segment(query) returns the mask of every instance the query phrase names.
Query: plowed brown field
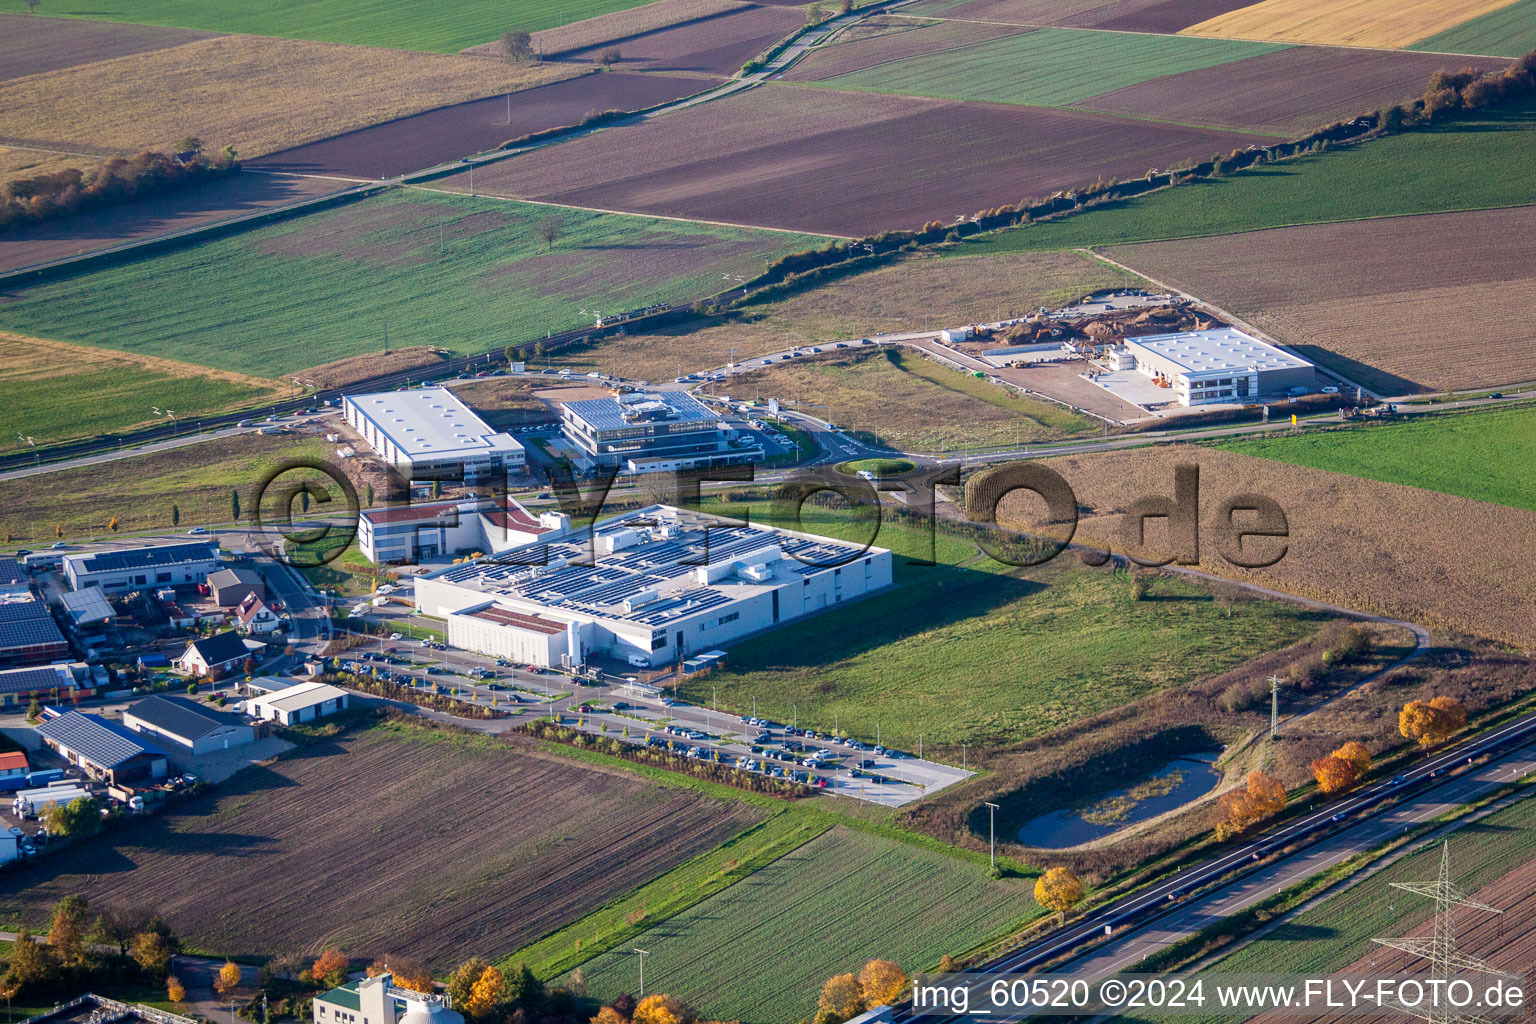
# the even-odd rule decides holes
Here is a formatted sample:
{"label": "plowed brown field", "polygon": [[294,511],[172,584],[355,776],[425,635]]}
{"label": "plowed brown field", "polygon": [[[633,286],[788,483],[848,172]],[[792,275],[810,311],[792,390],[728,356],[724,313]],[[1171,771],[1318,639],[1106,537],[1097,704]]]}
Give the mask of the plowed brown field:
{"label": "plowed brown field", "polygon": [[51,907],[65,894],[156,908],[182,938],[207,951],[253,954],[317,950],[322,941],[361,956],[401,953],[417,956],[440,968],[474,954],[493,958],[507,953],[725,840],[763,817],[760,809],[703,798],[688,789],[660,787],[620,772],[590,768],[535,751],[444,737],[410,727],[385,727],[304,749],[295,757],[245,771],[181,812],[147,820],[46,859],[0,884],[0,917],[44,926]]}
{"label": "plowed brown field", "polygon": [[0,79],[17,78],[123,56],[164,49],[211,37],[219,33],[68,18],[51,18],[28,14],[0,13]]}
{"label": "plowed brown field", "polygon": [[819,81],[888,61],[937,52],[1026,31],[1015,26],[962,21],[927,21],[896,16],[876,16],[863,24],[869,29],[856,35],[838,37],[841,41],[812,51],[782,75],[788,81]]}
{"label": "plowed brown field", "polygon": [[1077,108],[1206,125],[1211,127],[1299,136],[1328,123],[1406,100],[1422,92],[1429,77],[1449,64],[1491,70],[1507,62],[1492,59],[1456,58],[1428,54],[1319,47],[1295,47],[1215,67],[1166,76],[1079,102]]}
{"label": "plowed brown field", "polygon": [[639,109],[704,90],[711,84],[695,78],[617,73],[593,74],[515,93],[511,97],[512,122],[507,124],[508,98],[500,96],[445,107],[278,152],[251,163],[261,169],[373,178],[410,172],[498,147],[510,140],[530,133],[576,124],[593,111]]}
{"label": "plowed brown field", "polygon": [[1108,251],[1119,261],[1243,316],[1308,355],[1387,393],[1494,386],[1536,377],[1536,334],[1530,330],[1528,311],[1536,301],[1536,206],[1286,228],[1201,239],[1118,247]]}
{"label": "plowed brown field", "polygon": [[802,25],[805,17],[795,9],[770,6],[745,6],[738,9],[679,25],[567,51],[560,56],[562,60],[595,62],[611,47],[620,50],[621,58],[614,66],[634,70],[688,72],[716,75],[732,75],[744,64]]}
{"label": "plowed brown field", "polygon": [[[849,235],[916,226],[929,219],[954,220],[957,216],[1103,178],[1136,176],[1153,167],[1261,141],[1261,137],[1002,104],[966,103],[771,85],[553,147],[478,170],[475,185],[482,192],[587,207]],[[466,174],[448,181],[467,191]]]}
{"label": "plowed brown field", "polygon": [[[1469,632],[1528,648],[1536,646],[1536,577],[1512,568],[1536,563],[1536,513],[1216,450],[1180,445],[1049,459],[1045,464],[1063,476],[1089,511],[1083,514],[1076,540],[1125,551],[1121,513],[1139,496],[1173,494],[1174,465],[1191,462],[1201,467],[1201,506],[1204,516],[1200,555],[1201,569],[1356,609]],[[1211,517],[1224,497],[1254,493],[1270,496],[1286,511],[1290,534],[1287,553],[1274,567],[1260,570],[1236,569],[1218,555]],[[1032,507],[1019,498],[1008,498],[998,517],[1025,526]],[[1155,551],[1163,536],[1155,519],[1148,526],[1149,547]]]}
{"label": "plowed brown field", "polygon": [[902,11],[910,15],[1023,25],[1093,28],[1160,33],[1177,32],[1191,25],[1249,5],[1252,0],[922,0]]}

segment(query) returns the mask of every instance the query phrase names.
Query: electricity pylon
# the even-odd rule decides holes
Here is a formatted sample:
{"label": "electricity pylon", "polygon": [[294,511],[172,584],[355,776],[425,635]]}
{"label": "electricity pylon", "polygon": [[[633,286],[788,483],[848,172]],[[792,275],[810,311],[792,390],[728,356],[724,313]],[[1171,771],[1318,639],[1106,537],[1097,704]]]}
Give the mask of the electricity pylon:
{"label": "electricity pylon", "polygon": [[[1503,911],[1472,898],[1451,880],[1449,868],[1449,848],[1447,839],[1442,846],[1442,859],[1437,879],[1431,882],[1391,883],[1391,887],[1433,899],[1436,905],[1433,931],[1430,936],[1372,939],[1375,943],[1430,961],[1432,978],[1439,981],[1441,993],[1455,972],[1513,976],[1496,969],[1481,959],[1457,950],[1454,915],[1458,907],[1498,914]],[[1434,1024],[1484,1024],[1483,1018],[1456,1012],[1453,1008],[1436,1004],[1429,1007],[1397,1006],[1393,1008]]]}

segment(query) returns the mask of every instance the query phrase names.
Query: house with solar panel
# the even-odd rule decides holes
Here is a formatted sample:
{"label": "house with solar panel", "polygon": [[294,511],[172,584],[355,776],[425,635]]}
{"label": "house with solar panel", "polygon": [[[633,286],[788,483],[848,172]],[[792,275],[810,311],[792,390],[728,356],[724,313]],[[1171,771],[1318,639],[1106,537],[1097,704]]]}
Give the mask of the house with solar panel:
{"label": "house with solar panel", "polygon": [[11,707],[25,707],[34,699],[44,702],[56,702],[86,697],[95,694],[96,681],[89,667],[83,663],[73,665],[59,664],[0,670],[0,709]]}
{"label": "house with solar panel", "polygon": [[48,718],[35,729],[48,747],[92,777],[114,785],[119,785],[167,777],[168,759],[165,751],[121,725],[93,714],[75,711],[59,712],[49,708]]}
{"label": "house with solar panel", "polygon": [[580,668],[593,654],[635,667],[668,665],[786,622],[814,615],[888,587],[892,582],[892,559],[889,550],[755,524],[747,524],[675,506],[653,505],[608,520],[586,535],[569,535],[417,576],[414,593],[419,612],[446,620],[449,645],[540,667]]}
{"label": "house with solar panel", "polygon": [[69,645],[47,606],[42,601],[27,599],[0,599],[0,667],[35,665],[67,659],[70,653]]}
{"label": "house with solar panel", "polygon": [[157,545],[66,555],[63,560],[63,571],[72,589],[78,591],[94,586],[106,593],[124,593],[206,582],[209,574],[218,571],[222,564],[218,545],[210,541],[185,544]]}

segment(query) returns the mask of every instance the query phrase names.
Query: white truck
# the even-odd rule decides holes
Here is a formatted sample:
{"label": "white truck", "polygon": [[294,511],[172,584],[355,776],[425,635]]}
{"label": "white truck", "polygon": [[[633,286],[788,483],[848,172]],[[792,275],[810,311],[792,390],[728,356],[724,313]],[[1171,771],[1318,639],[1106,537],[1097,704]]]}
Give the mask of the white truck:
{"label": "white truck", "polygon": [[38,789],[20,790],[13,801],[12,810],[18,818],[27,818],[39,816],[43,809],[53,804],[67,804],[78,798],[89,798],[90,792],[78,786],[62,785]]}

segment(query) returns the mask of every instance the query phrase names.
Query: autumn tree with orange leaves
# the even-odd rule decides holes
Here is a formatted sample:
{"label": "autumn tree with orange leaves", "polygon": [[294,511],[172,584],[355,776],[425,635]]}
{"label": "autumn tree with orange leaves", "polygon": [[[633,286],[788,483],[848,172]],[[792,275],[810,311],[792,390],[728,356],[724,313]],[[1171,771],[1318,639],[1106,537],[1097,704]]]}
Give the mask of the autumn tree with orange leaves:
{"label": "autumn tree with orange leaves", "polygon": [[1404,738],[1413,740],[1426,749],[1441,743],[1465,726],[1467,719],[1466,709],[1462,703],[1454,698],[1438,696],[1427,702],[1417,700],[1408,702],[1402,709],[1399,716],[1399,731]]}
{"label": "autumn tree with orange leaves", "polygon": [[1286,804],[1286,794],[1283,785],[1259,769],[1248,774],[1244,787],[1224,794],[1218,802],[1215,831],[1218,839],[1223,840],[1242,833],[1255,824],[1278,813]]}

